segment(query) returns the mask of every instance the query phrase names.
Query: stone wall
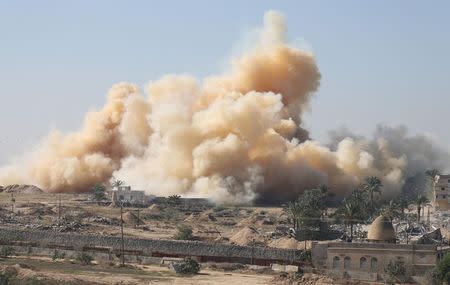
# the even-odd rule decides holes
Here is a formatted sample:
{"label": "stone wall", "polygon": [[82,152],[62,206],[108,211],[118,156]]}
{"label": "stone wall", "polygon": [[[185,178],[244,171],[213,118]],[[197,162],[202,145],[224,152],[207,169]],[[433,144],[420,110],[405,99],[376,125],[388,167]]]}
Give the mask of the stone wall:
{"label": "stone wall", "polygon": [[[196,257],[201,261],[233,262],[250,263],[265,265],[275,262],[287,264],[301,264],[300,258],[301,252],[297,250],[242,246],[214,243],[209,243],[194,241],[182,241],[142,239],[126,237],[124,240],[125,254],[127,255],[156,257],[169,256],[179,257],[190,256]],[[0,228],[0,244],[5,245],[13,245],[65,250],[82,251],[90,251],[110,253],[121,253],[121,237],[94,235],[84,235],[72,233],[60,233],[48,231],[28,230],[23,230]]]}

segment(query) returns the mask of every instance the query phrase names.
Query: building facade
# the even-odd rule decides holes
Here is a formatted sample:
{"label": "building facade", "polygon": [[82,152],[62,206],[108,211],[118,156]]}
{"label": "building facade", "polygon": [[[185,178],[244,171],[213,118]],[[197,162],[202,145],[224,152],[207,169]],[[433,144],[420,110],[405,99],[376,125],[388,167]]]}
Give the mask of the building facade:
{"label": "building facade", "polygon": [[386,274],[385,270],[389,263],[400,263],[404,266],[408,275],[421,278],[430,270],[434,268],[437,262],[449,249],[434,245],[416,244],[396,244],[395,232],[389,220],[384,217],[379,216],[372,224],[369,230],[367,242],[352,243],[350,242],[320,242],[313,243],[312,250],[313,262],[316,267],[324,269],[329,274],[337,278],[348,278],[365,281],[375,281],[386,280]]}
{"label": "building facade", "polygon": [[145,204],[148,202],[144,191],[136,190],[131,190],[131,186],[117,186],[112,189],[111,194],[111,199],[113,203],[124,202],[124,203],[137,204]]}
{"label": "building facade", "polygon": [[433,187],[434,189],[434,207],[441,210],[450,210],[450,175],[437,175],[435,178]]}

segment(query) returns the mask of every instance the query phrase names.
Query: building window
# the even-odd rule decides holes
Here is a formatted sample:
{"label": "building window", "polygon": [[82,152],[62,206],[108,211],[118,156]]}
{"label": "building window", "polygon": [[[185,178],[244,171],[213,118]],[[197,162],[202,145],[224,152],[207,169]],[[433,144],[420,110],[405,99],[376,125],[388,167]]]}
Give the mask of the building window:
{"label": "building window", "polygon": [[445,187],[441,187],[441,190],[444,191],[445,189]]}
{"label": "building window", "polygon": [[119,199],[120,201],[124,200],[124,196],[123,195],[119,195]]}
{"label": "building window", "polygon": [[348,270],[349,268],[350,270],[351,258],[347,256],[346,256],[344,259],[344,269]]}
{"label": "building window", "polygon": [[365,257],[361,257],[360,260],[360,269],[362,270],[366,270],[367,268],[367,259]]}
{"label": "building window", "polygon": [[444,200],[446,197],[446,195],[443,195]]}
{"label": "building window", "polygon": [[373,257],[371,260],[371,270],[373,271],[377,271],[378,267],[377,260],[377,258]]}
{"label": "building window", "polygon": [[337,256],[336,255],[333,259],[333,263],[332,265],[333,269],[335,269],[339,268],[339,266],[340,258]]}

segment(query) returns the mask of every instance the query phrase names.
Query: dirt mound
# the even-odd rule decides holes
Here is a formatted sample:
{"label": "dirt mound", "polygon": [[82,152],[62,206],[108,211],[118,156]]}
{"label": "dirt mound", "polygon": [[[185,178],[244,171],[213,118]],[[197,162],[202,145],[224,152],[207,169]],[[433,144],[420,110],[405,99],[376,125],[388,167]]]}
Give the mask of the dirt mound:
{"label": "dirt mound", "polygon": [[[138,224],[138,218],[136,214],[132,212],[127,212],[123,214],[123,219],[124,223],[132,225],[134,225]],[[139,219],[139,223],[142,223],[141,219],[140,221]]]}
{"label": "dirt mound", "polygon": [[143,212],[143,214],[150,216],[159,216],[163,213],[164,209],[160,206],[156,204],[152,204],[151,206],[141,212]]}
{"label": "dirt mound", "polygon": [[230,239],[230,243],[231,242],[238,245],[253,245],[258,244],[262,242],[262,240],[259,233],[254,228],[250,227],[245,227],[233,235]]}
{"label": "dirt mound", "polygon": [[[305,244],[304,242],[300,242],[296,240],[293,238],[285,237],[284,237],[270,241],[268,245],[270,247],[278,248],[291,249],[299,249],[297,250],[303,249],[305,248]],[[308,241],[307,243],[307,248],[308,246]]]}
{"label": "dirt mound", "polygon": [[193,213],[188,216],[184,221],[189,222],[205,222],[218,221],[212,213],[205,212],[200,214],[198,213]]}
{"label": "dirt mound", "polygon": [[42,190],[36,186],[32,185],[21,185],[15,184],[2,187],[4,186],[0,186],[0,192],[13,193],[21,193],[30,194],[37,193],[41,193],[44,191]]}
{"label": "dirt mound", "polygon": [[262,225],[273,225],[275,221],[275,218],[260,214],[252,214],[252,215],[248,217],[241,220],[237,225],[238,226],[243,226]]}

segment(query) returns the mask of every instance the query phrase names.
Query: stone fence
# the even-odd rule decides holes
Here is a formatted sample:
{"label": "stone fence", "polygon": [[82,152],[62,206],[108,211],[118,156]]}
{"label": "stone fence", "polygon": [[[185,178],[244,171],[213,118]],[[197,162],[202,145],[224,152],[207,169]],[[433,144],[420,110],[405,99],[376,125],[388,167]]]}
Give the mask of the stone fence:
{"label": "stone fence", "polygon": [[[195,257],[202,262],[210,261],[221,262],[232,262],[249,263],[261,265],[270,265],[271,263],[294,264],[298,265],[302,264],[301,259],[302,252],[298,250],[262,247],[240,246],[228,244],[209,243],[194,241],[159,240],[124,237],[124,251],[126,255],[154,257],[184,257],[188,256]],[[23,230],[0,228],[0,245],[6,245],[27,246],[41,248],[61,249],[65,250],[121,253],[121,238],[114,236],[92,235],[85,235],[73,233],[61,233],[49,231],[29,230]]]}

